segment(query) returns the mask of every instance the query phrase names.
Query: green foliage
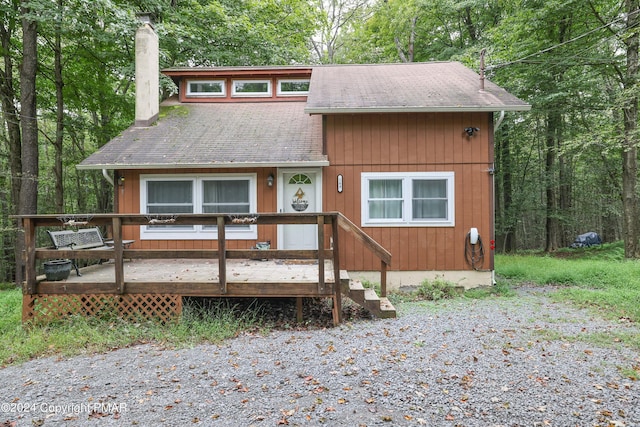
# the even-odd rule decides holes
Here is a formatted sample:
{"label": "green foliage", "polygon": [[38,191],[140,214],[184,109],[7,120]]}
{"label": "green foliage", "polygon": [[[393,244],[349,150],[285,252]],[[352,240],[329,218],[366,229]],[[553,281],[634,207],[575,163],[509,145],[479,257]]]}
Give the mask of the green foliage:
{"label": "green foliage", "polygon": [[22,295],[19,289],[0,290],[0,367],[9,364],[22,362],[34,357],[58,354],[66,356],[105,351],[114,348],[152,341],[168,347],[183,347],[205,342],[217,343],[225,339],[235,336],[242,330],[255,329],[259,311],[253,310],[245,310],[241,312],[223,301],[212,306],[187,305],[179,322],[163,325],[158,323],[143,321],[136,323],[126,322],[114,316],[110,316],[87,318],[80,315],[46,325],[25,326],[21,325],[21,307]]}
{"label": "green foliage", "polygon": [[307,2],[302,0],[264,0],[248,2],[241,2],[225,0],[201,2],[194,0],[183,0],[178,8],[164,8],[161,21],[157,26],[163,55],[162,66],[184,66],[189,65],[210,66],[284,65],[294,63],[307,63],[310,58],[308,42],[317,27],[317,11],[309,7]]}
{"label": "green foliage", "polygon": [[433,280],[423,280],[415,292],[418,298],[427,300],[436,301],[453,298],[462,295],[460,289],[453,283],[440,278],[437,278]]}
{"label": "green foliage", "polygon": [[492,286],[482,287],[475,288],[466,290],[464,293],[464,298],[475,299],[481,299],[495,297],[505,297],[507,298],[514,297],[517,295],[513,288],[512,284],[505,280],[498,280],[496,284]]}
{"label": "green foliage", "polygon": [[572,258],[564,257],[529,255],[496,255],[496,271],[501,277],[520,282],[528,282],[539,285],[558,286],[558,290],[553,296],[558,299],[572,302],[582,306],[596,308],[609,317],[627,319],[636,322],[640,320],[640,265],[638,261],[620,259],[620,251],[619,244],[581,251],[584,257],[574,256]]}

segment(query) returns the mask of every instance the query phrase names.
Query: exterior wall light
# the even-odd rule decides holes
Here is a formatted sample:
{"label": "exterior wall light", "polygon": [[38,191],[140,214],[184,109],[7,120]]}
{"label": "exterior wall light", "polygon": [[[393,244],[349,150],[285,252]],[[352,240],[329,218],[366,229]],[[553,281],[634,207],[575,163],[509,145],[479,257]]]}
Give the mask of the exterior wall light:
{"label": "exterior wall light", "polygon": [[272,187],[274,183],[274,176],[271,172],[267,178],[267,183],[268,187]]}
{"label": "exterior wall light", "polygon": [[124,186],[125,181],[125,177],[121,175],[118,179],[118,185],[122,187],[123,186]]}
{"label": "exterior wall light", "polygon": [[475,127],[468,127],[464,128],[464,131],[467,135],[469,137],[473,136],[474,134],[480,130],[479,128]]}

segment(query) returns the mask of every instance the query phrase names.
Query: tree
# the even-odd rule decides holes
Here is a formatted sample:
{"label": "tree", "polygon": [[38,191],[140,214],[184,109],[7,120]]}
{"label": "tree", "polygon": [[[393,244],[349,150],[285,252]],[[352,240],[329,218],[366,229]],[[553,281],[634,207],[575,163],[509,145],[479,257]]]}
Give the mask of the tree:
{"label": "tree", "polygon": [[[37,23],[31,14],[35,12],[31,8],[28,0],[21,0],[23,46],[22,53],[22,62],[20,70],[20,108],[22,139],[21,153],[22,167],[20,175],[21,182],[18,205],[18,214],[37,214],[38,179],[39,175],[38,162],[38,130],[36,92],[37,56]],[[18,238],[16,247],[17,275],[21,283],[22,252],[24,239]]]}
{"label": "tree", "polygon": [[639,212],[637,186],[638,162],[637,135],[638,97],[635,93],[636,89],[638,73],[639,38],[637,27],[640,22],[639,10],[640,0],[625,0],[624,4],[626,17],[626,31],[624,41],[626,49],[626,69],[622,81],[624,89],[630,94],[623,105],[624,137],[622,160],[623,165],[622,180],[622,192],[624,219],[623,223],[625,246],[625,258],[636,258],[640,256],[638,217]]}
{"label": "tree", "polygon": [[366,0],[314,0],[315,6],[320,11],[320,26],[318,34],[314,36],[311,40],[316,59],[319,63],[330,64],[338,62],[338,55],[344,44],[344,35],[351,31],[353,25],[363,21],[369,13],[369,2]]}

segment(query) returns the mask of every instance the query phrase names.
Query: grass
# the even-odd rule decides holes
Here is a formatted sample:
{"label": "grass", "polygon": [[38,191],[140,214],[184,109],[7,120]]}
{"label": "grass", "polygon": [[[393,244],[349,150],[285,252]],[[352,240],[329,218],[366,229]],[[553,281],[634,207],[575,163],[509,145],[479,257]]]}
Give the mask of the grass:
{"label": "grass", "polygon": [[42,326],[23,327],[21,323],[21,291],[17,289],[0,290],[0,366],[21,362],[37,357],[56,355],[68,356],[84,353],[95,353],[142,343],[153,342],[169,348],[178,347],[187,347],[206,342],[216,343],[237,335],[241,331],[258,328],[259,310],[238,311],[231,305],[221,302],[212,307],[193,305],[185,306],[180,322],[164,325],[152,322],[131,323],[116,319],[87,318],[82,316],[74,316],[68,319]]}
{"label": "grass", "polygon": [[[114,318],[86,318],[78,316],[51,324],[26,328],[21,323],[22,291],[6,284],[0,284],[0,367],[38,357],[54,355],[68,356],[83,353],[105,352],[111,349],[150,342],[169,348],[187,347],[206,342],[216,343],[235,336],[243,331],[269,329],[269,322],[265,322],[259,306],[239,309],[229,303],[219,302],[212,307],[195,304],[186,305],[181,320],[174,324],[162,325],[151,322],[130,323]],[[640,261],[624,260],[621,242],[594,248],[559,251],[552,255],[533,252],[515,255],[496,255],[496,270],[498,282],[494,287],[473,289],[463,292],[452,283],[443,280],[425,281],[412,293],[390,292],[389,297],[394,305],[423,300],[436,301],[451,298],[489,298],[514,296],[513,286],[522,283],[556,286],[557,291],[552,294],[553,298],[596,310],[605,317],[632,322],[640,322]],[[620,336],[619,340],[640,349],[640,337]],[[581,339],[597,340],[611,337],[586,336]],[[376,283],[365,285],[376,287]]]}
{"label": "grass", "polygon": [[552,255],[533,253],[522,255],[496,255],[496,272],[499,276],[512,282],[528,282],[533,284],[558,286],[558,290],[552,296],[558,300],[567,301],[583,307],[592,307],[610,319],[624,319],[634,322],[640,322],[640,260],[624,260],[621,242],[597,247],[571,250],[566,249]]}

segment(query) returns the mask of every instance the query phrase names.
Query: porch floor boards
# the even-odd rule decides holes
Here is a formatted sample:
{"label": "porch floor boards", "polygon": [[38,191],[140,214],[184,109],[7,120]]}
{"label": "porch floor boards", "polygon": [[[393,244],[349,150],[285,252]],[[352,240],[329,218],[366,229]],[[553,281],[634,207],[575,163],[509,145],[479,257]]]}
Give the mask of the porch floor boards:
{"label": "porch floor boards", "polygon": [[[148,259],[144,260],[128,260],[124,262],[125,293],[175,293],[192,296],[263,296],[267,297],[328,296],[332,294],[334,279],[332,261],[326,261],[324,270],[325,282],[324,290],[318,290],[319,269],[316,261],[300,260],[227,260],[226,270],[227,276],[227,292],[224,293],[219,283],[217,260],[188,259]],[[115,281],[115,271],[113,261],[82,268],[80,277],[72,270],[67,280],[59,281],[46,281],[44,276],[38,276],[37,293],[83,293],[88,292],[113,293]]]}

